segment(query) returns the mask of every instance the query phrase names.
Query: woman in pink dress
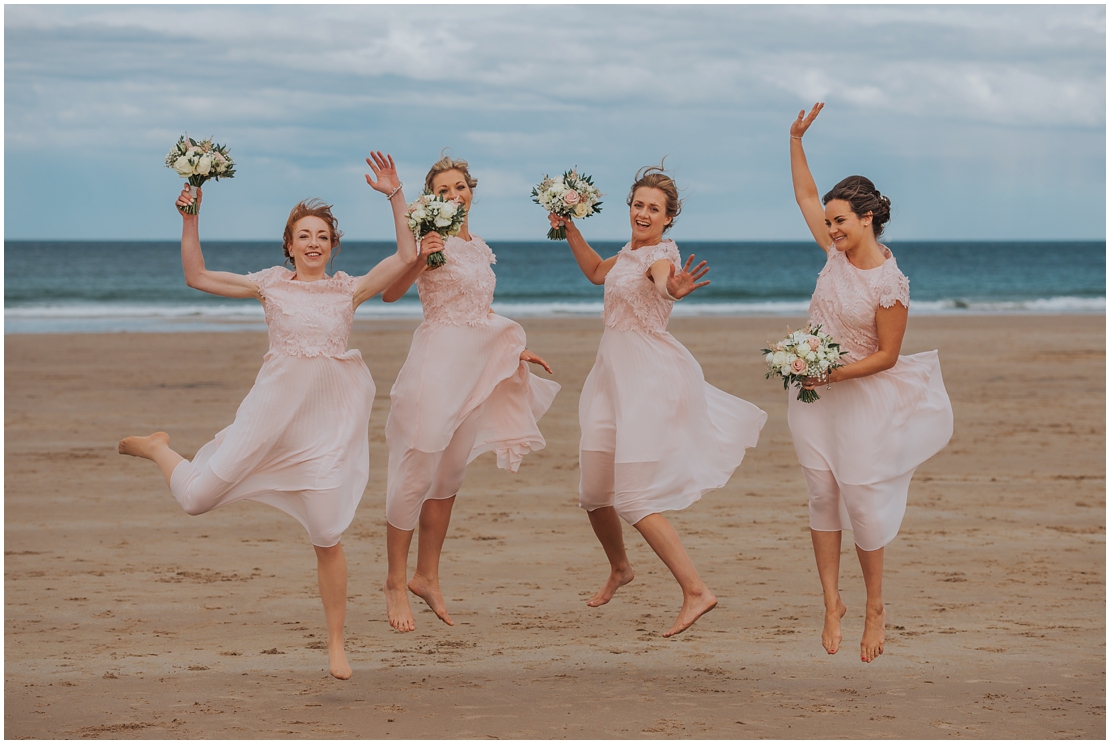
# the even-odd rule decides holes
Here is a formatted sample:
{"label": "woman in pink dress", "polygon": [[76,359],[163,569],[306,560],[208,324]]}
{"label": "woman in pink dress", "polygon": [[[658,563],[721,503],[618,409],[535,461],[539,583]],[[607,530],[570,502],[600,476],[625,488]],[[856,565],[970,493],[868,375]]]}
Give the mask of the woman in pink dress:
{"label": "woman in pink dress", "polygon": [[583,386],[580,401],[580,506],[587,510],[594,531],[610,563],[610,577],[587,603],[592,608],[608,603],[618,588],[632,581],[634,573],[624,546],[621,518],[636,528],[672,573],[682,589],[683,602],[677,618],[664,637],[681,633],[718,602],[697,572],[676,531],[660,512],[687,508],[709,490],[723,487],[744,457],[745,450],[756,445],[767,413],[706,383],[699,363],[666,329],[673,303],[709,282],[697,282],[708,271],[704,261],[691,271],[692,254],[683,266],[675,242],[662,238],[682,209],[675,183],[660,167],[640,170],[627,198],[632,238],[617,255],[604,260],[591,248],[572,220],[549,215],[552,226],[565,226],[568,243],[583,274],[594,284],[604,284],[604,331],[594,365]]}
{"label": "woman in pink dress", "polygon": [[[367,161],[378,180],[365,176],[372,188],[389,196],[396,228],[397,251],[359,278],[338,271],[330,277],[324,272],[342,237],[329,206],[316,200],[299,203],[291,212],[284,231],[284,251],[294,271],[279,266],[246,275],[206,270],[199,239],[197,215],[183,213],[182,262],[188,286],[225,297],[258,299],[263,304],[271,344],[252,389],[241,404],[232,423],[198,451],[191,463],[169,447],[169,436],[161,431],[145,437],[128,437],[119,443],[119,453],[150,459],[158,465],[173,494],[186,512],[194,516],[243,499],[267,503],[295,517],[307,529],[317,556],[319,586],[326,619],[330,674],[344,680],[352,675],[344,650],[347,567],[339,537],[350,523],[369,479],[368,425],[376,388],[359,351],[346,349],[355,307],[389,286],[411,266],[418,250],[408,225],[404,198],[392,159],[377,152]],[[175,202],[180,211],[193,199],[187,186]]]}
{"label": "woman in pink dress", "polygon": [[[560,386],[530,373],[528,362],[552,371],[544,360],[527,350],[522,326],[491,311],[496,280],[491,267],[496,257],[482,239],[468,232],[475,180],[469,173],[467,161],[443,157],[427,173],[425,185],[429,192],[462,202],[468,212],[459,234],[444,241],[437,233],[424,236],[417,261],[381,295],[384,302],[394,302],[416,283],[425,318],[414,334],[409,353],[391,391],[391,408],[385,429],[389,456],[386,504],[388,571],[383,589],[390,625],[401,633],[415,630],[408,592],[418,595],[445,624],[453,625],[439,585],[439,561],[453,506],[468,463],[485,452],[495,451],[498,467],[515,473],[525,455],[546,445],[536,423],[549,407]],[[408,580],[407,563],[413,532],[419,523],[420,531],[416,571]],[[442,250],[447,264],[427,271],[426,256]]]}
{"label": "woman in pink dress", "polygon": [[820,400],[806,405],[789,395],[788,420],[797,454],[808,484],[811,537],[824,596],[825,616],[821,642],[829,654],[837,653],[841,640],[841,619],[846,611],[838,586],[842,530],[852,529],[866,588],[865,626],[861,642],[861,660],[869,663],[883,652],[885,619],[882,590],[884,547],[896,536],[905,512],[909,484],[916,467],[944,447],[952,435],[953,418],[936,351],[899,356],[908,316],[909,283],[889,249],[877,241],[890,217],[890,202],[864,176],[847,177],[821,198],[809,170],[801,139],[824,105],[818,102],[807,116],[803,110],[790,128],[791,168],[796,199],[814,238],[827,255],[810,304],[809,318],[839,343],[845,364],[822,377],[807,380],[806,389],[820,388]]}

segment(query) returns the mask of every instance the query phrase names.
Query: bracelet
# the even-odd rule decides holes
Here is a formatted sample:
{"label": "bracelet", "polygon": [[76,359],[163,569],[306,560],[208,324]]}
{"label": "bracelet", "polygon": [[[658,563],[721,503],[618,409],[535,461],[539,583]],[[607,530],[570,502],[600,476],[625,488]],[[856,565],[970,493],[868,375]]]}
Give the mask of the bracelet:
{"label": "bracelet", "polygon": [[681,300],[681,298],[677,298],[671,295],[665,283],[663,286],[664,292],[669,300],[676,302]]}
{"label": "bracelet", "polygon": [[387,197],[387,201],[392,199],[394,195],[396,195],[401,188],[403,187],[403,183],[399,182],[399,184]]}
{"label": "bracelet", "polygon": [[800,136],[795,136],[791,135],[790,137],[793,139],[797,139],[800,140],[803,138]]}

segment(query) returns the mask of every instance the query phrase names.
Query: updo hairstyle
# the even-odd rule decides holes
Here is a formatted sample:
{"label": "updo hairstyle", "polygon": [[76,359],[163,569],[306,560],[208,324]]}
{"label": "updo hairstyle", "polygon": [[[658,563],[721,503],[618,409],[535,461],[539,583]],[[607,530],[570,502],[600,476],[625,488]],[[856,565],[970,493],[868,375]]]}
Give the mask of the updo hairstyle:
{"label": "updo hairstyle", "polygon": [[671,229],[682,210],[683,200],[679,198],[677,185],[673,179],[665,173],[662,161],[659,166],[645,166],[638,171],[627,198],[627,205],[631,207],[635,193],[638,189],[644,187],[660,189],[666,195],[666,215],[672,219],[664,229],[664,233]]}
{"label": "updo hairstyle", "polygon": [[826,206],[831,200],[842,200],[848,202],[854,214],[863,219],[869,211],[872,215],[871,229],[877,239],[882,235],[885,225],[891,218],[891,202],[889,198],[882,195],[870,179],[857,175],[843,179],[824,195],[822,202]]}
{"label": "updo hairstyle", "polygon": [[300,201],[290,212],[283,234],[283,248],[286,259],[295,269],[295,260],[290,253],[290,249],[293,239],[293,231],[295,223],[304,217],[313,216],[322,219],[328,226],[331,236],[332,251],[331,258],[335,257],[340,252],[340,239],[343,234],[338,228],[338,223],[331,211],[332,207],[318,198]]}
{"label": "updo hairstyle", "polygon": [[454,159],[441,153],[441,158],[434,164],[426,175],[425,184],[425,190],[431,193],[434,178],[441,173],[453,170],[457,170],[461,172],[469,188],[472,190],[476,187],[478,183],[477,179],[471,176],[468,169],[468,161],[461,159]]}

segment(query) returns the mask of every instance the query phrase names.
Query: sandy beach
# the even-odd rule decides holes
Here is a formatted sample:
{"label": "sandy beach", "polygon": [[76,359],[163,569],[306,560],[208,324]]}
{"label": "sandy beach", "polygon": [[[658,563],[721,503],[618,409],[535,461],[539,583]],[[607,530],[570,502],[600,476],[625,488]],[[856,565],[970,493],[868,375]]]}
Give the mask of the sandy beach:
{"label": "sandy beach", "polygon": [[116,455],[118,438],[163,429],[188,456],[231,421],[268,348],[264,332],[5,336],[5,733],[6,738],[1105,738],[1105,316],[912,317],[902,353],[938,348],[956,418],[950,446],[917,470],[900,536],[886,549],[886,654],[868,666],[858,660],[864,592],[851,540],[844,545],[842,591],[848,609],[841,653],[828,657],[819,643],[823,608],[808,532],[805,483],[791,445],[782,386],[764,379],[759,349],[800,318],[675,318],[670,329],[698,358],[710,383],[761,406],[770,416],[761,438],[727,486],[672,518],[688,550],[721,604],[682,636],[662,638],[682,600],[677,585],[633,528],[625,533],[638,578],[601,609],[584,605],[608,573],[606,561],[577,502],[577,398],[603,330],[599,319],[524,319],[530,348],[550,361],[563,388],[541,425],[549,446],[527,457],[518,475],[497,470],[491,453],[470,465],[444,549],[443,586],[456,627],[444,626],[416,600],[417,631],[400,635],[389,628],[379,587],[384,577],[385,426],[391,385],[407,351],[415,321],[358,322],[351,338],[374,374],[378,395],[370,427],[371,480],[344,543],[350,567],[347,637],[354,678],[344,683],[329,677],[313,552],[302,526],[274,508],[246,502],[193,518],[179,509],[153,463]]}

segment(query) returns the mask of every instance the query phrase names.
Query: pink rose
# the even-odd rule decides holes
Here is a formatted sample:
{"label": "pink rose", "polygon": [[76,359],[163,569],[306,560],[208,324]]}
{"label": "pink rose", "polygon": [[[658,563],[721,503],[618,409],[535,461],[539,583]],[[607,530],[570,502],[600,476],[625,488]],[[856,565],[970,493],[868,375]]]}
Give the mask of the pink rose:
{"label": "pink rose", "polygon": [[810,337],[807,341],[809,346],[811,350],[816,352],[819,349],[820,343],[819,339],[815,337]]}
{"label": "pink rose", "polygon": [[563,199],[566,205],[573,205],[577,204],[580,200],[579,194],[575,191],[572,190],[565,193]]}
{"label": "pink rose", "polygon": [[806,370],[807,366],[806,362],[804,360],[796,358],[791,363],[791,369],[794,374],[804,374]]}

